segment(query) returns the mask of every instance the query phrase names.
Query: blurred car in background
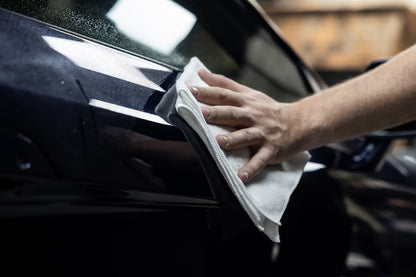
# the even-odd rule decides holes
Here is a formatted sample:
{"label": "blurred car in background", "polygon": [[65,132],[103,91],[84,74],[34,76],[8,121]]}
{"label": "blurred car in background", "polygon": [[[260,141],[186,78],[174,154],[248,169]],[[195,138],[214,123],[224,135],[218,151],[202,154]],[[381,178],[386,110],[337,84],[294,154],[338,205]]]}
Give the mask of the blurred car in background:
{"label": "blurred car in background", "polygon": [[154,276],[271,275],[319,274],[325,276],[412,276],[416,271],[410,257],[416,253],[416,191],[414,181],[416,155],[409,151],[401,152],[413,136],[413,126],[405,126],[334,145],[312,150],[313,157],[292,197],[282,220],[281,244],[274,244],[255,228],[237,202],[206,150],[192,150],[179,128],[166,124],[153,110],[192,56],[197,56],[210,70],[267,93],[278,101],[290,102],[320,91],[325,85],[315,73],[307,67],[280,35],[254,1],[228,1],[108,0],[92,1],[70,0],[2,1],[0,5],[0,238],[3,255],[0,272],[6,276],[37,274],[44,276],[127,276],[146,274]]}

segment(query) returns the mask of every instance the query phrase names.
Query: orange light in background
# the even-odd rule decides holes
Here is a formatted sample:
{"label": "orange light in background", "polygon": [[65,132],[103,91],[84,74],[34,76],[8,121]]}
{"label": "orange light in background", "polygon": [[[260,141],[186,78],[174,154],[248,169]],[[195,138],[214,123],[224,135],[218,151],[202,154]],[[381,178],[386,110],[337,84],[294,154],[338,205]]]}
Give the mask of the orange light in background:
{"label": "orange light in background", "polygon": [[382,0],[264,0],[258,0],[266,12],[282,31],[284,37],[308,65],[318,70],[331,71],[362,71],[369,62],[377,59],[390,57],[407,48],[416,42],[416,26],[415,1]]}

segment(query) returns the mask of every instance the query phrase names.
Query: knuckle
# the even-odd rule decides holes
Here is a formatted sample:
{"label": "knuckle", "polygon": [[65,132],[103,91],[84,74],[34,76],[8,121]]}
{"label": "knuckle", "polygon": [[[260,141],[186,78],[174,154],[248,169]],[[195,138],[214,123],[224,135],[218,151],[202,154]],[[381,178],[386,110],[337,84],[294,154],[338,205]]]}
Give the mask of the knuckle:
{"label": "knuckle", "polygon": [[262,141],[262,137],[259,131],[255,129],[251,128],[246,128],[244,129],[240,129],[236,138],[237,139],[238,139],[239,144],[244,145],[253,145],[254,143],[258,143]]}
{"label": "knuckle", "polygon": [[229,95],[222,89],[218,89],[218,99],[222,102],[227,102],[229,98]]}
{"label": "knuckle", "polygon": [[251,140],[252,136],[252,131],[249,129],[245,129],[242,131],[242,135],[245,142],[249,142]]}
{"label": "knuckle", "polygon": [[252,125],[254,122],[249,112],[243,109],[238,108],[234,108],[230,110],[231,115],[233,119],[241,123],[244,123],[244,125]]}
{"label": "knuckle", "polygon": [[255,118],[253,114],[248,110],[243,108],[242,110],[241,108],[242,112],[240,112],[240,119],[244,121],[248,124],[253,125],[255,122]]}
{"label": "knuckle", "polygon": [[232,109],[228,110],[230,111],[231,118],[235,120],[238,120],[240,118],[239,111],[236,109]]}
{"label": "knuckle", "polygon": [[206,92],[211,88],[207,87],[199,87],[199,95],[206,96],[210,94]]}
{"label": "knuckle", "polygon": [[250,123],[254,122],[253,121],[251,115],[247,110],[243,110],[240,114],[240,119]]}
{"label": "knuckle", "polygon": [[255,118],[250,114],[248,112],[245,118],[246,122],[251,125],[254,125],[256,122]]}

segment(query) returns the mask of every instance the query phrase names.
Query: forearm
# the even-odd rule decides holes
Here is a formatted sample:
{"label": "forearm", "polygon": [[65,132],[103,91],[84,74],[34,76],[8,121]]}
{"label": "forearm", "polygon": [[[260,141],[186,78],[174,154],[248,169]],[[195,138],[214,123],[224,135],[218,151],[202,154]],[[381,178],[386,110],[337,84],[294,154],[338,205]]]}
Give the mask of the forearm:
{"label": "forearm", "polygon": [[230,126],[238,129],[233,132],[217,136],[218,143],[225,150],[235,149],[250,146],[253,152],[252,158],[238,173],[242,181],[247,181],[254,176],[265,166],[272,163],[280,163],[291,157],[295,153],[359,136],[376,130],[388,128],[411,120],[416,119],[416,47],[413,47],[393,58],[388,62],[365,74],[294,103],[289,104],[276,102],[265,94],[237,83],[220,75],[211,74],[205,71],[200,72],[200,76],[210,87],[192,88],[193,93],[198,100],[207,104],[212,105],[202,110],[207,123]]}
{"label": "forearm", "polygon": [[390,61],[365,74],[295,103],[293,111],[298,113],[292,118],[298,122],[293,122],[292,126],[296,126],[291,133],[298,142],[299,150],[306,150],[327,144],[359,136],[373,131],[398,125],[416,118],[416,48],[412,47],[394,58]]}

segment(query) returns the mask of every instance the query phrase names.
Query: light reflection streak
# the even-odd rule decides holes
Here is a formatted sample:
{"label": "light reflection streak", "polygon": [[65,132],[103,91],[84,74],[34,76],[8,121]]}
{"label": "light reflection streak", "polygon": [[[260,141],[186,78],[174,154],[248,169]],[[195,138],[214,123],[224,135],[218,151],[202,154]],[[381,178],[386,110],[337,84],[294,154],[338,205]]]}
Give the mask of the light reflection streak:
{"label": "light reflection streak", "polygon": [[52,48],[66,57],[78,66],[82,67],[89,70],[107,75],[158,91],[165,92],[165,90],[158,85],[147,78],[144,74],[140,72],[140,69],[149,69],[159,71],[169,72],[169,69],[160,65],[120,52],[105,47],[94,43],[83,41],[79,41],[49,36],[43,36],[43,38],[48,44]]}
{"label": "light reflection streak", "polygon": [[192,13],[176,3],[169,0],[118,0],[111,10],[107,13],[107,17],[112,20],[119,30],[130,38],[150,47],[166,55],[170,54],[175,48],[191,31],[197,20],[196,16]]}
{"label": "light reflection streak", "polygon": [[305,167],[304,170],[304,172],[309,172],[316,171],[327,167],[323,164],[312,162],[308,162]]}
{"label": "light reflection streak", "polygon": [[125,107],[115,104],[95,99],[90,99],[89,104],[91,106],[103,109],[125,115],[137,118],[154,122],[160,124],[166,125],[170,125],[170,124],[158,116],[133,109]]}

